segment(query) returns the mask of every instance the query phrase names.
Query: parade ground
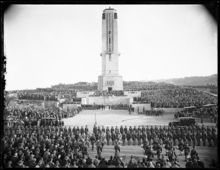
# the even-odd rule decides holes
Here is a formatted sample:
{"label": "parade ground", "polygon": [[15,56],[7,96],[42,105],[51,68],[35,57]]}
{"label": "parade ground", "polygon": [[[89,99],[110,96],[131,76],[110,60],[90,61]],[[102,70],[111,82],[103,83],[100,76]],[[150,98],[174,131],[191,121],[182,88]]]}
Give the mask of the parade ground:
{"label": "parade ground", "polygon": [[78,114],[73,117],[63,119],[65,127],[66,126],[83,126],[87,125],[90,130],[94,125],[95,121],[96,121],[98,126],[119,126],[123,125],[124,126],[128,126],[151,125],[159,125],[157,126],[164,125],[168,125],[169,122],[173,120],[173,113],[166,113],[162,116],[148,116],[132,112],[130,115],[129,112],[125,110],[83,110]]}
{"label": "parade ground", "polygon": [[[147,116],[142,114],[138,114],[133,112],[130,115],[129,112],[125,110],[83,110],[78,114],[73,117],[69,118],[65,118],[63,119],[65,127],[66,126],[83,126],[87,125],[90,130],[92,130],[96,120],[98,126],[105,126],[103,127],[112,126],[138,126],[143,126],[141,125],[148,126],[156,126],[168,126],[168,123],[174,120],[174,113],[169,112],[165,112],[162,116]],[[204,125],[211,126],[215,126],[215,124],[213,123],[204,123]],[[197,123],[200,124],[201,126],[201,123]]]}

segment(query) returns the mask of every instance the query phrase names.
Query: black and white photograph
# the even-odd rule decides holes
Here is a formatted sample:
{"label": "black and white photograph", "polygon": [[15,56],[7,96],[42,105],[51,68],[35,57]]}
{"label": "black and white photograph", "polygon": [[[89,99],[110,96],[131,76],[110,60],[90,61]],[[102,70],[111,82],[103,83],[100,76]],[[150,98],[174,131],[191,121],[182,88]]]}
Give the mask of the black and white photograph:
{"label": "black and white photograph", "polygon": [[5,58],[5,79],[3,119],[3,131],[1,151],[2,155],[1,163],[3,168],[215,168],[219,168],[218,157],[218,52],[217,43],[218,33],[217,4],[211,7],[203,4],[10,4],[4,12],[3,21],[3,54]]}

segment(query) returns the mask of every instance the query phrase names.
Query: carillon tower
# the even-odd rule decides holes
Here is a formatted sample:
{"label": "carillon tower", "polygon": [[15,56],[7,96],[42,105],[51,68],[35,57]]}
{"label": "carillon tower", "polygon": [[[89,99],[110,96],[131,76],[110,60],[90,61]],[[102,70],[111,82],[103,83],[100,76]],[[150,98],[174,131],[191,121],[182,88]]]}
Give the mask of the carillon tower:
{"label": "carillon tower", "polygon": [[119,75],[119,71],[118,67],[119,67],[118,61],[119,57],[118,46],[118,41],[117,22],[117,18],[118,18],[116,10],[112,8],[108,8],[103,11],[102,16],[102,50],[101,54],[102,60],[102,73],[98,78],[98,90],[101,91],[114,91],[123,90],[123,85],[122,76]]}

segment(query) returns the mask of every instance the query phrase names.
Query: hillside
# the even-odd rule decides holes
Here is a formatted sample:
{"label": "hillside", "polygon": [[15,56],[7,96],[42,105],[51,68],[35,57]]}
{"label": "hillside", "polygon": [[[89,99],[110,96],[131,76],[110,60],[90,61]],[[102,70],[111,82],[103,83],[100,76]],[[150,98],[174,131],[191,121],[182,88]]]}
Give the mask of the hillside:
{"label": "hillside", "polygon": [[175,85],[179,85],[182,86],[182,85],[187,86],[203,86],[212,85],[217,86],[217,78],[218,80],[217,74],[213,74],[215,75],[205,76],[199,76],[191,77],[177,78],[161,80],[157,80],[156,82],[161,82],[170,83]]}

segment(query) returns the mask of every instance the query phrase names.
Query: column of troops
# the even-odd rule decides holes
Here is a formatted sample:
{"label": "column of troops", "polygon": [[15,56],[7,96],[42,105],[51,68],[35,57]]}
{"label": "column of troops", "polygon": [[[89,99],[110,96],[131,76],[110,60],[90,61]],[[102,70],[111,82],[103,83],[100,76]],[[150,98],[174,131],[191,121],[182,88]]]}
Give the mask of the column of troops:
{"label": "column of troops", "polygon": [[132,127],[122,126],[119,129],[116,125],[115,129],[113,126],[111,128],[107,127],[108,128],[102,127],[98,127],[94,126],[93,131],[96,140],[102,140],[102,138],[107,145],[113,144],[117,141],[121,141],[123,146],[124,145],[140,145],[146,142],[150,144],[150,145],[156,142],[161,143],[159,144],[164,144],[168,141],[169,141],[175,146],[179,145],[181,143],[186,143],[190,146],[216,146],[217,144],[217,131],[215,127],[203,127],[205,126],[200,127],[198,126],[180,127],[174,128],[176,127],[159,126],[161,127],[153,126],[146,126],[148,127],[140,126],[136,127],[136,126]]}

